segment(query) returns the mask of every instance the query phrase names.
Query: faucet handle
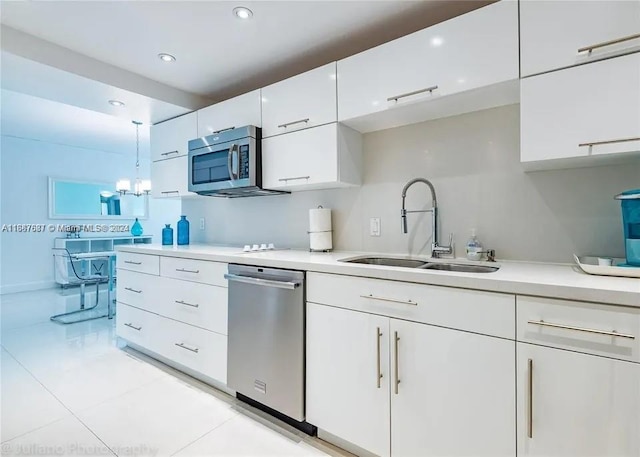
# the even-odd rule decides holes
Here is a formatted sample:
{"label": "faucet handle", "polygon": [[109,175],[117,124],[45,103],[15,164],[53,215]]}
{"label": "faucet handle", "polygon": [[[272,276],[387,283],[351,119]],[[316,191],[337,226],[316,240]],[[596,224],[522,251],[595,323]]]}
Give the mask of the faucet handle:
{"label": "faucet handle", "polygon": [[451,247],[450,248],[453,246],[453,242],[454,234],[452,231],[449,236],[449,242],[447,247]]}

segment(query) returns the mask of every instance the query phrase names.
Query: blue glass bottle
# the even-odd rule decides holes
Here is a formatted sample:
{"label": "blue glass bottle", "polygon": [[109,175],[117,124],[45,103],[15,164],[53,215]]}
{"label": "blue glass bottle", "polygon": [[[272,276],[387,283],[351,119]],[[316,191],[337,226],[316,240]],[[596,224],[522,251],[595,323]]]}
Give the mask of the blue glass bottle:
{"label": "blue glass bottle", "polygon": [[143,228],[138,219],[139,218],[136,218],[134,223],[131,228],[131,234],[134,236],[141,236],[143,233]]}
{"label": "blue glass bottle", "polygon": [[165,226],[162,230],[162,245],[173,245],[173,230],[170,226],[170,224],[165,224]]}
{"label": "blue glass bottle", "polygon": [[182,215],[180,220],[177,223],[177,245],[189,245],[189,222],[186,218],[186,216]]}

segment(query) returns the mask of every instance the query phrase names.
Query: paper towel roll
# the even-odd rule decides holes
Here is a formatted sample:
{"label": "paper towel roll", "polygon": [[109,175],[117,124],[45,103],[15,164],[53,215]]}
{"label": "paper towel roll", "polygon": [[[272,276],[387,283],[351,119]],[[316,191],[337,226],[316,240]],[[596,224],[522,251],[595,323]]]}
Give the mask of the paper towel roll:
{"label": "paper towel roll", "polygon": [[332,234],[331,213],[331,209],[319,207],[314,209],[309,210],[309,224],[310,246],[310,250],[315,251],[319,251],[332,250]]}
{"label": "paper towel roll", "polygon": [[321,251],[332,250],[332,231],[326,232],[310,233],[310,250],[315,251]]}
{"label": "paper towel roll", "polygon": [[309,233],[323,232],[332,231],[331,220],[331,209],[319,207],[314,209],[309,210]]}

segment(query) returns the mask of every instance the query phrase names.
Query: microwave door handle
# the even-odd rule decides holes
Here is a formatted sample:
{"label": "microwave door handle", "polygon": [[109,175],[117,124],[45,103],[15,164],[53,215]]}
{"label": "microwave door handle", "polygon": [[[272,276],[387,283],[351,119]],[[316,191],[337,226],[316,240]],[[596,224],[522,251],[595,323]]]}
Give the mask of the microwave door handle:
{"label": "microwave door handle", "polygon": [[228,157],[227,158],[227,162],[228,172],[231,180],[234,180],[233,167],[232,169],[233,151],[235,145],[232,145],[229,149]]}
{"label": "microwave door handle", "polygon": [[233,144],[230,150],[230,155],[233,155],[235,152],[235,173],[233,172],[234,168],[234,161],[232,157],[232,162],[231,171],[232,171],[231,176],[233,180],[238,180],[239,178],[239,168],[240,164],[239,147],[237,144]]}

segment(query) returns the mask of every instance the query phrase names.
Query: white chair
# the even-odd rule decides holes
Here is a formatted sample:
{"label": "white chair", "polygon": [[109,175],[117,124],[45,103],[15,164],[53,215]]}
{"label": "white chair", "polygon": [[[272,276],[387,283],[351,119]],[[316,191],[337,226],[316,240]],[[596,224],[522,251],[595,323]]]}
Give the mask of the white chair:
{"label": "white chair", "polygon": [[[53,253],[55,261],[55,266],[60,276],[71,285],[80,285],[80,309],[74,311],[58,314],[50,317],[50,320],[63,324],[68,324],[82,322],[101,318],[105,317],[112,318],[111,308],[110,265],[111,257],[97,255],[89,258],[82,256],[82,260],[101,260],[103,259],[107,261],[107,270],[106,275],[98,274],[90,274],[78,273],[74,262],[81,260],[79,257],[76,257],[65,248],[53,248]],[[107,313],[102,315],[92,315],[82,318],[83,314],[95,309],[99,303],[99,287],[101,283],[105,283],[109,284],[107,291]],[[95,304],[89,308],[85,307],[85,299],[86,285],[96,285],[96,295]],[[66,317],[76,315],[82,317],[78,319],[66,319]]]}

